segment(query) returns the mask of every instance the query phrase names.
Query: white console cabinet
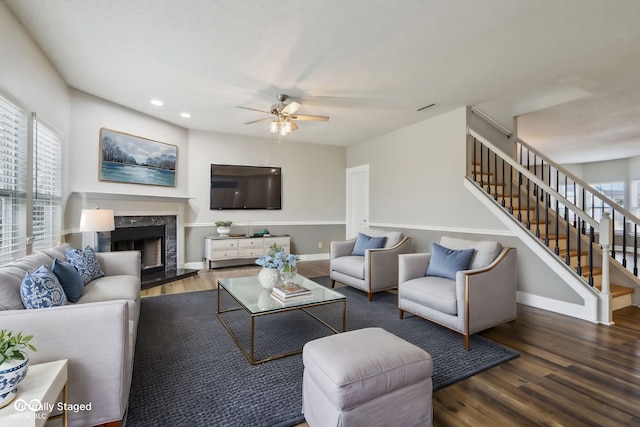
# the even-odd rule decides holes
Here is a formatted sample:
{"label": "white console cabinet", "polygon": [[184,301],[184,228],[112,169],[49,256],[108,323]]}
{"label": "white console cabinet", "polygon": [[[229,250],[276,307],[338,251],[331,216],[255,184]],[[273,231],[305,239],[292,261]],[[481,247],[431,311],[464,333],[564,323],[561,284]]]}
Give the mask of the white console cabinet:
{"label": "white console cabinet", "polygon": [[269,247],[275,243],[284,249],[286,253],[290,253],[290,236],[284,236],[250,237],[232,237],[210,236],[205,236],[205,258],[208,269],[218,267],[253,263],[256,259],[265,254],[269,251]]}

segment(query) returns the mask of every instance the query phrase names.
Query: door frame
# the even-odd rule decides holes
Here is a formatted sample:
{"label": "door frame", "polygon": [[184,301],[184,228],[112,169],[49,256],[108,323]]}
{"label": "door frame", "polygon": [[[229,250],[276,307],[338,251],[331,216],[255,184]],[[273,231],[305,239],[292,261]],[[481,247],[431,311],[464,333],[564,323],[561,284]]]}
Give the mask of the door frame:
{"label": "door frame", "polygon": [[353,219],[352,204],[353,199],[352,189],[353,177],[356,175],[365,174],[366,178],[366,195],[365,193],[366,205],[363,210],[366,212],[365,224],[367,229],[369,226],[369,177],[370,165],[368,164],[352,167],[346,169],[346,214],[345,237],[348,239],[357,236],[357,230],[352,230]]}

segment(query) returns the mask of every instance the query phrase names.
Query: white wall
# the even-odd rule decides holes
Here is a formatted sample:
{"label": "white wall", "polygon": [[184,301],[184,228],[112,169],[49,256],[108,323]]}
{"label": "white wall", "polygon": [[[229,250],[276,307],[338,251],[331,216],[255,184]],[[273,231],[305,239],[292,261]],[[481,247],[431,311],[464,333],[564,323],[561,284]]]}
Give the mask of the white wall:
{"label": "white wall", "polygon": [[[191,131],[189,135],[189,193],[191,210],[187,221],[200,225],[210,225],[219,220],[230,220],[236,223],[286,223],[345,222],[345,176],[346,148],[336,146],[301,143],[285,138],[280,143],[274,138],[254,138],[235,135],[198,131]],[[211,163],[263,166],[277,166],[282,168],[282,210],[252,210],[210,211],[209,206],[210,167]]]}
{"label": "white wall", "polygon": [[370,164],[370,222],[374,224],[425,225],[432,227],[450,227],[464,229],[474,228],[481,232],[507,229],[472,196],[463,188],[463,181],[466,171],[466,128],[467,112],[465,107],[347,148],[347,166],[351,167],[366,164]]}
{"label": "white wall", "polygon": [[[94,192],[177,197],[186,197],[188,193],[188,131],[181,127],[162,121],[79,91],[71,89],[71,112],[72,122],[70,132],[71,148],[69,154],[70,164],[74,165],[69,172],[69,192]],[[178,160],[176,168],[176,187],[168,187],[99,181],[99,141],[100,131],[102,127],[178,146]]]}
{"label": "white wall", "polygon": [[63,142],[63,203],[65,203],[68,193],[68,164],[70,114],[68,89],[65,82],[36,44],[4,4],[0,1],[0,49],[2,60],[0,67],[0,91],[23,108],[27,114],[36,113],[39,120],[44,122],[59,134]]}
{"label": "white wall", "polygon": [[0,50],[2,58],[2,63],[0,67],[0,89],[24,107],[30,112],[35,112],[56,130],[61,133],[62,139],[66,140],[70,120],[69,109],[69,98],[67,90],[67,85],[39,48],[4,4],[0,1]]}

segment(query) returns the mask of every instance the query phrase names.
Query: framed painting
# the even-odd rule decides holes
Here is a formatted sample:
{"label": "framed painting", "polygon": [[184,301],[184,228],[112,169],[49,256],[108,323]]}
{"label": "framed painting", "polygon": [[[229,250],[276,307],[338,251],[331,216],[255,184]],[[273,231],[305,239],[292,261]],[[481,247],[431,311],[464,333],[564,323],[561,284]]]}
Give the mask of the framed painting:
{"label": "framed painting", "polygon": [[100,136],[99,180],[104,181],[172,187],[176,187],[176,180],[177,146],[104,128],[101,128]]}

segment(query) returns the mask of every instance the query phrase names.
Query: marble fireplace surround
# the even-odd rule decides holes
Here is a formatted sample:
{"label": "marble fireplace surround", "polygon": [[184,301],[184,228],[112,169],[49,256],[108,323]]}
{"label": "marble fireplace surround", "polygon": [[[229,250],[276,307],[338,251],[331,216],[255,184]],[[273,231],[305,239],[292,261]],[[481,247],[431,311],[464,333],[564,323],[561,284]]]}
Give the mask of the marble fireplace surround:
{"label": "marble fireplace surround", "polygon": [[[81,208],[90,208],[113,209],[116,228],[152,225],[165,225],[165,270],[173,270],[183,268],[185,263],[184,238],[184,211],[189,199],[180,197],[153,196],[111,193],[88,193],[74,193]],[[110,233],[98,233],[98,246],[104,250],[111,250]]]}

